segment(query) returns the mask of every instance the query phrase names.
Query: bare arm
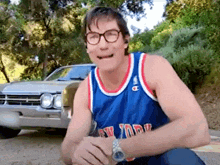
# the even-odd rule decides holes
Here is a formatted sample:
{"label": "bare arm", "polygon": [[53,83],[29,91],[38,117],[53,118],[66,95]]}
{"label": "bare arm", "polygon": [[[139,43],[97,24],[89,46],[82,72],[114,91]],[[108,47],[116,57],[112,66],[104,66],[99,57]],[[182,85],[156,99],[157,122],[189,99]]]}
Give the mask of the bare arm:
{"label": "bare arm", "polygon": [[68,128],[67,133],[61,146],[62,154],[63,161],[67,164],[75,164],[88,165],[93,164],[97,165],[108,164],[111,162],[113,162],[111,157],[112,153],[112,148],[105,144],[112,144],[114,137],[107,138],[95,137],[89,137],[88,135],[91,127],[92,117],[91,112],[88,107],[88,89],[87,78],[80,85],[75,95],[74,102],[74,112]]}
{"label": "bare arm", "polygon": [[164,58],[157,56],[149,56],[146,58],[144,72],[147,81],[151,89],[155,92],[160,105],[165,113],[170,119],[170,123],[167,124],[153,131],[144,133],[127,139],[121,140],[121,146],[127,155],[127,157],[133,157],[148,156],[160,154],[170,149],[177,148],[177,147],[192,148],[199,146],[208,144],[210,141],[210,137],[208,131],[208,127],[207,122],[203,114],[201,109],[196,100],[191,92],[186,86],[180,79],[175,72],[171,66]]}
{"label": "bare arm", "polygon": [[65,163],[68,164],[72,164],[71,153],[72,155],[73,151],[78,143],[85,137],[87,136],[90,130],[91,124],[91,113],[89,109],[87,108],[88,102],[87,82],[87,79],[80,84],[80,85],[75,95],[74,100],[74,112],[68,127],[67,132],[61,147],[62,153],[62,157]]}

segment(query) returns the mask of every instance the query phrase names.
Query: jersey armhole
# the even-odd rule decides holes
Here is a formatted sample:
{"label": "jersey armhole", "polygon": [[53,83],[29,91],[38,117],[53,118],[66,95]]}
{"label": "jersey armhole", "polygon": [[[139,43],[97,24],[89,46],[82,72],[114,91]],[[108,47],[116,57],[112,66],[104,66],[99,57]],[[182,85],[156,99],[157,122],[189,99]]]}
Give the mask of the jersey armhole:
{"label": "jersey armhole", "polygon": [[87,83],[88,87],[88,108],[92,113],[93,111],[92,107],[93,93],[92,87],[91,74],[93,73],[90,72],[89,76],[88,74],[88,79]]}
{"label": "jersey armhole", "polygon": [[157,99],[154,93],[149,86],[146,80],[146,78],[144,74],[144,66],[146,59],[146,58],[148,54],[144,53],[141,55],[140,63],[141,62],[139,65],[139,73],[140,73],[139,75],[142,83],[141,83],[143,87],[143,88],[147,95],[151,97],[153,100],[157,101]]}

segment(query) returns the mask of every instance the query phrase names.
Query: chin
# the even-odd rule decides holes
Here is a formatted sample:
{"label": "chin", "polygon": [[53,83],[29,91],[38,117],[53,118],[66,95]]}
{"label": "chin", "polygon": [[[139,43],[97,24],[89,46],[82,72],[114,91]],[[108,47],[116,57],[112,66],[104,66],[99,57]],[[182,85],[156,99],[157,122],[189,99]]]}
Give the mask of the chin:
{"label": "chin", "polygon": [[116,67],[110,63],[106,64],[102,63],[104,64],[97,64],[97,65],[99,69],[99,70],[104,71],[114,71],[114,70]]}

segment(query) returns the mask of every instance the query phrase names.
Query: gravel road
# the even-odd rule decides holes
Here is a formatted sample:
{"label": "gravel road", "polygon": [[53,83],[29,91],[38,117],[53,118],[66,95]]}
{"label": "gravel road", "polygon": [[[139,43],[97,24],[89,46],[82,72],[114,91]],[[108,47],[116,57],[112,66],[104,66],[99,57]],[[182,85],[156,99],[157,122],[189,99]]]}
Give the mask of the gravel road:
{"label": "gravel road", "polygon": [[60,154],[60,149],[61,141],[62,143],[64,137],[57,132],[55,131],[47,131],[43,130],[39,131],[22,130],[18,136],[14,138],[8,139],[0,139],[0,165],[64,165],[64,164],[61,159]]}
{"label": "gravel road", "polygon": [[[17,137],[9,139],[0,139],[0,165],[64,165],[61,159],[60,152],[60,146],[62,142],[64,137],[61,133],[54,131],[48,131],[44,130],[38,131],[22,130],[20,134]],[[214,146],[210,145],[199,149],[200,150],[210,150],[210,147],[214,147],[216,151],[212,148],[213,152],[206,152],[196,151],[197,154],[204,160],[207,165],[220,165],[220,142],[216,141],[219,143]]]}

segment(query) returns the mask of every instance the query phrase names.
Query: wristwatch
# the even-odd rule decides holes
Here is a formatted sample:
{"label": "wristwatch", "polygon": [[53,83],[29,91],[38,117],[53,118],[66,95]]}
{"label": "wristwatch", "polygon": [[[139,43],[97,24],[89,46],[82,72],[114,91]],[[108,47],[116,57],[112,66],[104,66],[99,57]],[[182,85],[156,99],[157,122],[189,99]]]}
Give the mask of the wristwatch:
{"label": "wristwatch", "polygon": [[112,156],[113,160],[117,161],[115,162],[120,162],[124,160],[125,160],[125,154],[119,145],[119,139],[114,139],[112,145],[113,143],[113,155]]}

